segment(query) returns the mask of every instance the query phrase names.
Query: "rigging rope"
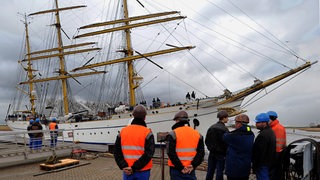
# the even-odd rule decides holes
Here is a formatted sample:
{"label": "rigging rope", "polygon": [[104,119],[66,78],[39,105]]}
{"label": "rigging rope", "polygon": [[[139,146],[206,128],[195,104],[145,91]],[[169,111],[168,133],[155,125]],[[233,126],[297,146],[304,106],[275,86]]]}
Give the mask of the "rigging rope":
{"label": "rigging rope", "polygon": [[287,45],[284,43],[269,31],[263,26],[256,21],[252,18],[239,7],[233,3],[229,0],[227,1],[240,11],[251,20],[259,26],[264,30],[270,35],[274,38],[282,44],[280,44],[274,41],[268,37],[263,34],[259,32],[255,29],[247,24],[243,22],[237,18],[233,17],[236,19],[240,22],[244,24],[250,28],[251,29],[258,33],[267,39],[281,47],[286,50],[291,54],[296,57],[299,58],[299,55],[295,52]]}

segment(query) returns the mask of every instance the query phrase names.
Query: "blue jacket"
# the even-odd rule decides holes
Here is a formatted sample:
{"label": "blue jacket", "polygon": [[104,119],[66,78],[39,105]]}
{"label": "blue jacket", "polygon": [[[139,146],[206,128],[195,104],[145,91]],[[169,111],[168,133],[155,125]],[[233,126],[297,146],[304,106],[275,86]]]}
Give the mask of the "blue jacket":
{"label": "blue jacket", "polygon": [[255,137],[249,126],[243,124],[240,128],[230,132],[231,133],[225,133],[223,137],[223,139],[228,145],[227,153],[226,158],[226,175],[229,177],[245,177],[249,176],[251,169],[251,165],[252,149],[254,141],[254,137]]}

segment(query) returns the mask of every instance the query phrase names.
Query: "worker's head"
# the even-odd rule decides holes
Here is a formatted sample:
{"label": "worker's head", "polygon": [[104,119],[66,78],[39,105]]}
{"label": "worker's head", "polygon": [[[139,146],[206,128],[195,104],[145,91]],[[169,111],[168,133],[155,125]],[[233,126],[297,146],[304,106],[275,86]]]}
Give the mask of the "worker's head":
{"label": "worker's head", "polygon": [[56,122],[57,120],[54,116],[52,119],[52,122]]}
{"label": "worker's head", "polygon": [[266,126],[268,125],[269,119],[269,115],[268,117],[267,113],[262,113],[258,114],[255,118],[255,120],[257,129],[262,129]]}
{"label": "worker's head", "polygon": [[235,118],[235,122],[236,128],[240,128],[244,123],[245,125],[249,123],[249,117],[245,114],[239,114],[241,115],[237,115]]}
{"label": "worker's head", "polygon": [[137,105],[133,110],[132,115],[133,113],[134,118],[138,119],[142,119],[144,120],[147,114],[146,108],[142,105]]}
{"label": "worker's head", "polygon": [[274,121],[275,120],[279,117],[278,116],[276,112],[274,111],[268,111],[267,114],[269,116],[270,120]]}
{"label": "worker's head", "polygon": [[228,118],[229,116],[227,112],[228,111],[222,110],[217,113],[217,117],[219,120],[220,121],[224,123],[227,123],[228,122]]}
{"label": "worker's head", "polygon": [[189,121],[187,112],[182,110],[178,112],[177,112],[174,117],[173,120],[176,121]]}
{"label": "worker's head", "polygon": [[36,118],[35,122],[38,123],[40,122],[40,119],[38,118]]}
{"label": "worker's head", "polygon": [[34,120],[32,119],[28,122],[31,124],[35,123],[34,122]]}

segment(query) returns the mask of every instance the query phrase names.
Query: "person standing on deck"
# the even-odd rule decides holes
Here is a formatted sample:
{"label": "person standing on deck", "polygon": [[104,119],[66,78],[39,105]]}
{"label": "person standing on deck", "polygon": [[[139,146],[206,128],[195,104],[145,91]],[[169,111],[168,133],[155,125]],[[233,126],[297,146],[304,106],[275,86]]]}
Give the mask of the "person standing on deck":
{"label": "person standing on deck", "polygon": [[132,121],[131,125],[124,127],[118,135],[115,142],[114,157],[117,164],[120,169],[123,170],[123,180],[132,180],[136,179],[143,180],[149,180],[150,176],[150,171],[152,167],[152,159],[155,149],[155,145],[154,136],[151,129],[147,128],[145,121],[146,116],[147,112],[144,106],[139,105],[134,108],[132,113],[134,118]]}
{"label": "person standing on deck", "polygon": [[269,121],[269,116],[265,113],[260,113],[255,117],[256,127],[260,130],[258,135],[255,140],[253,147],[252,162],[252,167],[253,171],[256,175],[257,180],[269,180],[270,178],[270,169],[273,164],[276,154],[276,138],[274,133],[268,123]]}
{"label": "person standing on deck", "polygon": [[283,150],[286,146],[286,132],[285,128],[281,125],[278,119],[277,120],[278,116],[277,113],[274,111],[268,111],[267,113],[270,119],[269,124],[274,133],[276,137],[276,158],[274,163],[275,163],[271,168],[271,178],[272,180],[276,180],[281,179],[281,173],[283,169],[281,161],[282,161],[282,157],[281,155]]}
{"label": "person standing on deck", "polygon": [[186,179],[195,180],[196,178],[195,170],[197,166],[199,166],[202,162],[205,154],[204,149],[204,144],[202,135],[196,130],[190,127],[188,116],[187,112],[183,111],[178,111],[180,112],[176,113],[173,120],[176,122],[172,127],[172,131],[167,135],[167,144],[168,164],[170,168],[170,180],[184,180]]}
{"label": "person standing on deck", "polygon": [[205,143],[209,151],[208,164],[206,179],[207,180],[212,180],[214,176],[215,170],[216,172],[216,180],[223,180],[223,172],[225,168],[225,162],[226,154],[228,146],[223,140],[223,137],[224,133],[229,132],[228,128],[224,124],[228,122],[228,115],[227,111],[223,110],[218,112],[217,117],[219,121],[210,127],[207,132],[205,140]]}
{"label": "person standing on deck", "polygon": [[194,101],[195,99],[195,92],[193,91],[192,90],[191,97]]}
{"label": "person standing on deck", "polygon": [[223,139],[228,145],[226,157],[226,174],[228,180],[248,180],[251,171],[251,167],[252,149],[255,135],[252,131],[250,126],[248,126],[249,121],[249,117],[245,114],[241,114],[235,117],[235,130],[224,134]]}
{"label": "person standing on deck", "polygon": [[190,101],[191,97],[190,99],[190,93],[188,91],[186,95],[186,100],[189,101]]}
{"label": "person standing on deck", "polygon": [[[38,132],[36,133],[32,133],[34,134],[33,149],[41,149],[42,147],[42,140],[43,134],[42,132]],[[41,124],[40,123],[40,119],[38,118],[36,118],[35,122],[32,124],[31,129],[34,130],[41,130],[43,129]]]}
{"label": "person standing on deck", "polygon": [[50,143],[50,147],[55,147],[57,144],[57,140],[58,134],[57,129],[58,131],[58,125],[56,121],[56,118],[52,118],[52,122],[49,124],[50,136],[51,140]]}
{"label": "person standing on deck", "polygon": [[[28,133],[29,139],[29,148],[32,149],[33,148],[34,134],[32,133]],[[27,131],[31,131],[32,129],[32,125],[34,122],[34,120],[32,119],[30,119],[29,124],[27,128]]]}

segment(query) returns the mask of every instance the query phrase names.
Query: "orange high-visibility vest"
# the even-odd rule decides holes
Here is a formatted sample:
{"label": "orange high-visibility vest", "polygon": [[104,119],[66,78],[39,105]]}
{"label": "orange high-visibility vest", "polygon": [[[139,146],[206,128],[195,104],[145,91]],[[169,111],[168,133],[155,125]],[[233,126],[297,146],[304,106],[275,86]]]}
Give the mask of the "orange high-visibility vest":
{"label": "orange high-visibility vest", "polygon": [[[176,139],[176,153],[184,167],[185,166],[191,165],[191,163],[195,156],[197,152],[196,150],[199,142],[200,136],[199,132],[188,126],[182,126],[184,127],[179,127],[174,130],[169,134],[172,134],[173,138]],[[168,163],[168,165],[173,167],[174,166],[169,158]]]}
{"label": "orange high-visibility vest", "polygon": [[[144,151],[145,142],[146,138],[152,134],[151,130],[146,127],[138,125],[129,125],[121,130],[120,134],[121,140],[121,145],[122,151],[124,158],[128,164],[130,168],[134,163],[136,161],[143,155]],[[148,164],[139,171],[148,170],[152,168],[152,160],[150,160]]]}
{"label": "orange high-visibility vest", "polygon": [[276,152],[281,152],[286,146],[286,133],[285,128],[281,125],[277,119],[275,120],[274,121],[270,123],[270,125],[272,129],[273,130],[276,137]]}
{"label": "orange high-visibility vest", "polygon": [[49,124],[49,130],[55,130],[55,128],[57,124],[58,123],[52,122]]}

